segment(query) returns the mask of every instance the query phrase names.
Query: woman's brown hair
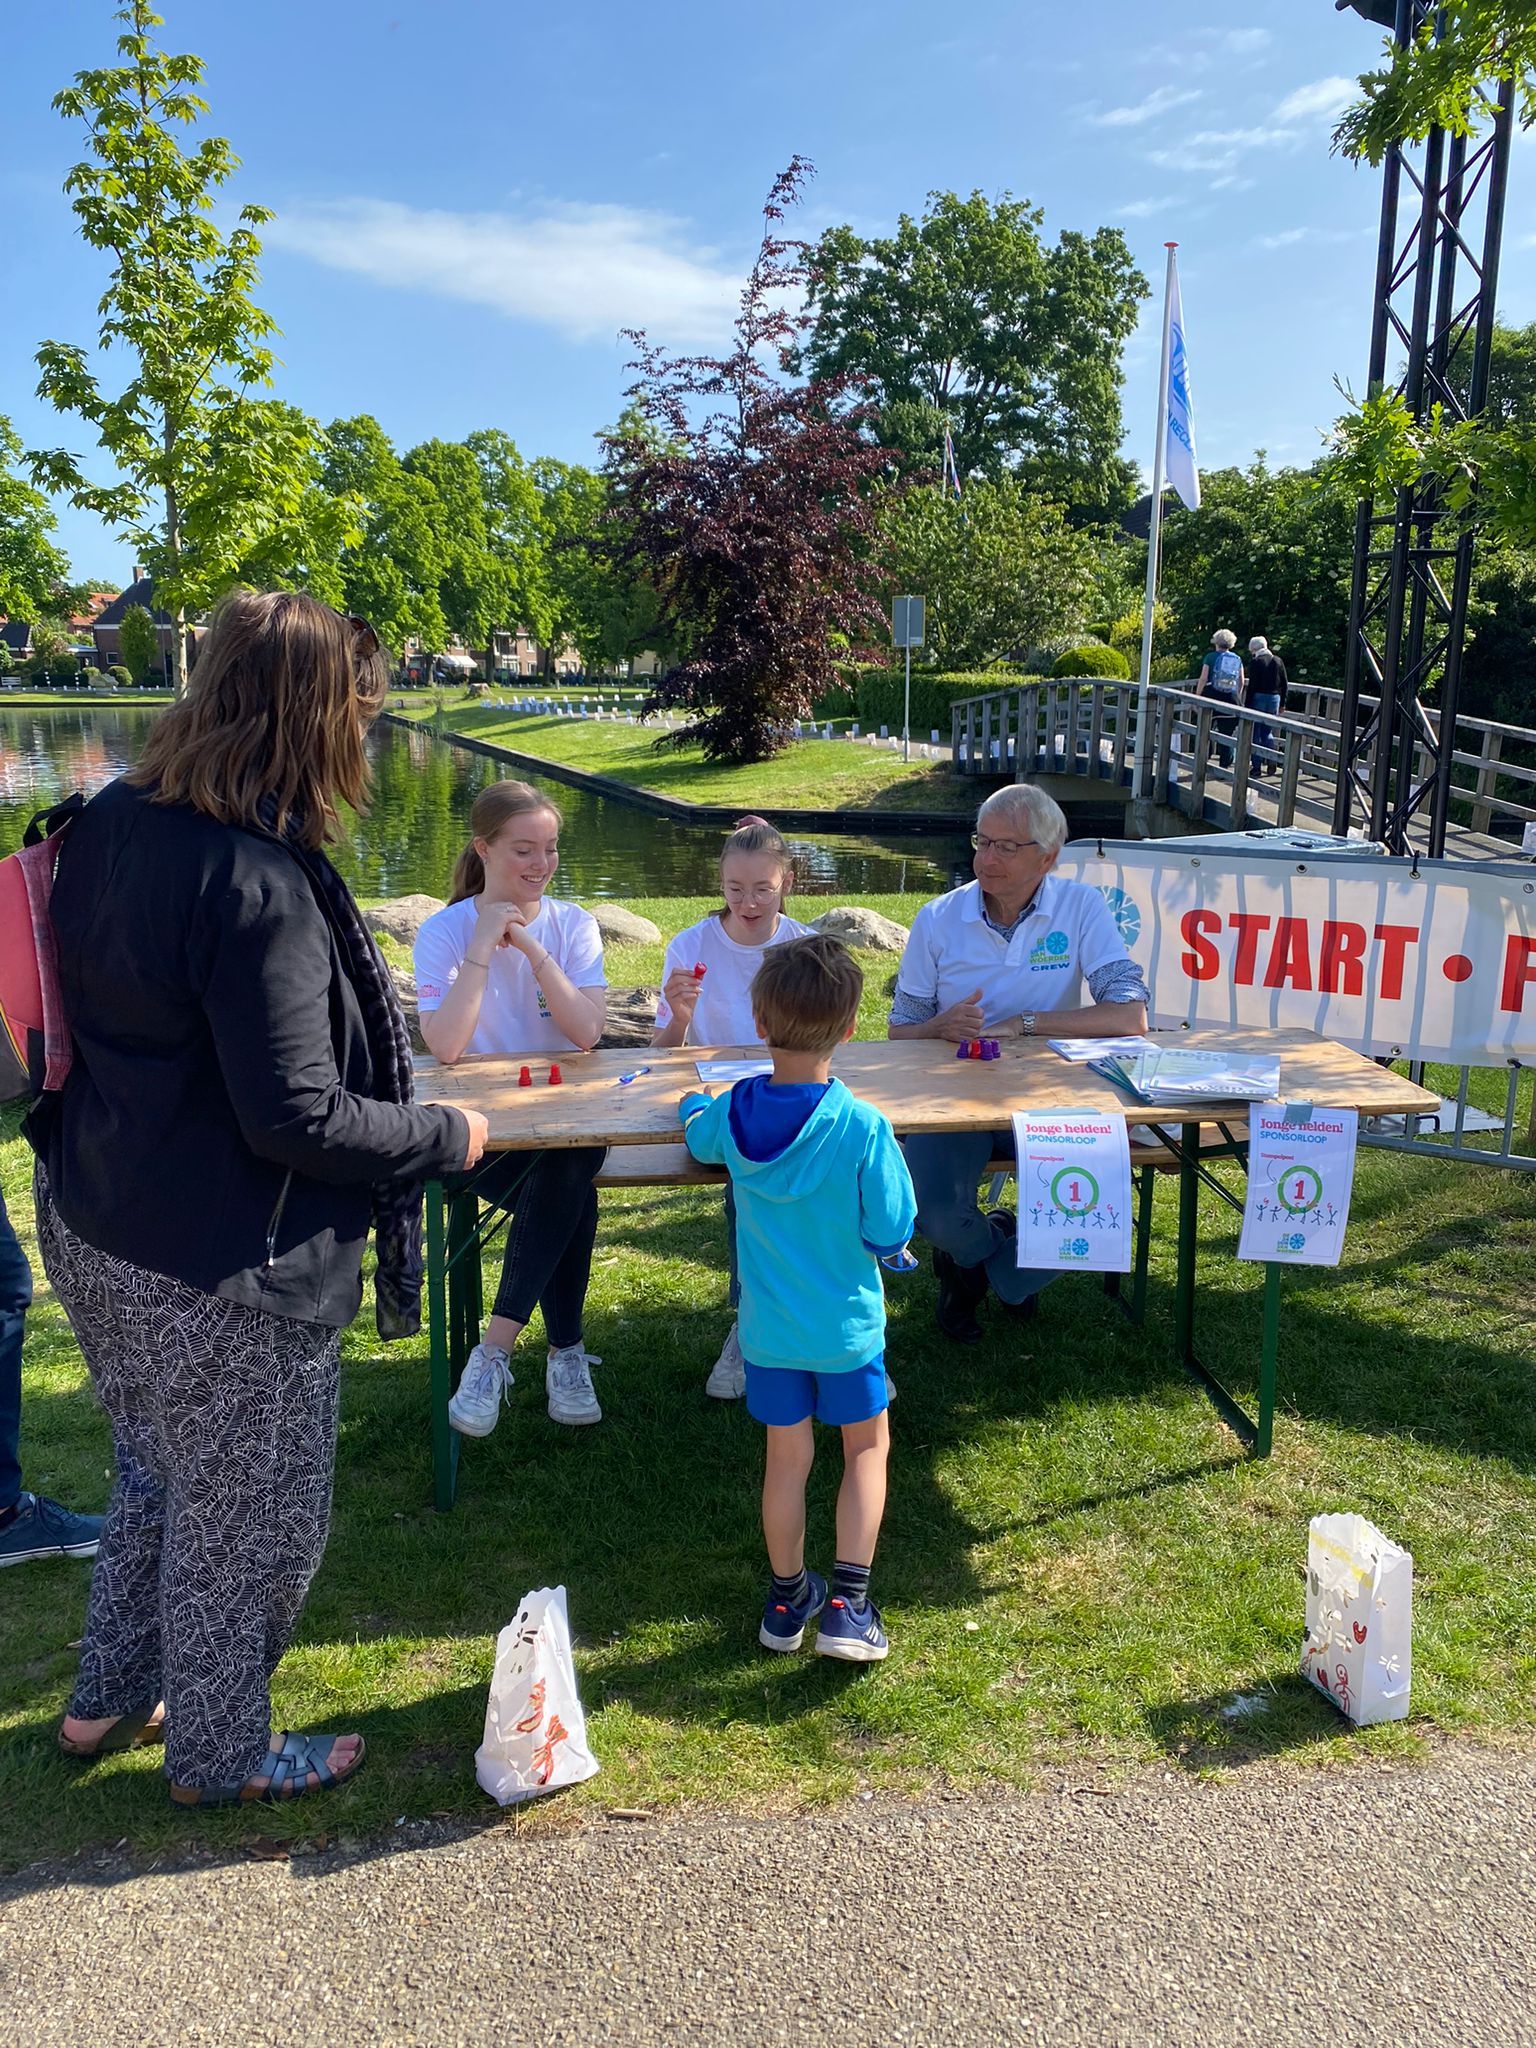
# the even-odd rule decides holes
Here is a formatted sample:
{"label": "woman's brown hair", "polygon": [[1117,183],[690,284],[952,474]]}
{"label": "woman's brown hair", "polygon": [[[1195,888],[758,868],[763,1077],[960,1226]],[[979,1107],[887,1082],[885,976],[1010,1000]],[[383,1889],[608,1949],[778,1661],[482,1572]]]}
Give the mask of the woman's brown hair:
{"label": "woman's brown hair", "polygon": [[507,780],[486,785],[474,799],[470,817],[472,838],[458,857],[452,880],[449,902],[454,903],[480,894],[485,886],[484,863],[474,844],[475,839],[490,842],[513,817],[539,811],[553,815],[557,829],[563,821],[559,807],[545,794],[526,782]]}
{"label": "woman's brown hair", "polygon": [[[792,892],[794,881],[793,861],[788,844],[781,834],[765,819],[755,814],[749,814],[739,819],[736,826],[725,842],[720,855],[719,870],[723,880],[723,869],[726,859],[733,855],[773,854],[779,863],[779,887],[781,896]],[[723,918],[728,912],[723,908],[717,915]]]}
{"label": "woman's brown hair", "polygon": [[362,811],[370,789],[363,735],[388,689],[388,667],[372,629],[304,593],[236,591],[220,601],[199,651],[186,696],[159,716],[128,782],[153,788],[155,803],[184,803],[225,824],[266,824],[314,849],[340,833],[338,801]]}

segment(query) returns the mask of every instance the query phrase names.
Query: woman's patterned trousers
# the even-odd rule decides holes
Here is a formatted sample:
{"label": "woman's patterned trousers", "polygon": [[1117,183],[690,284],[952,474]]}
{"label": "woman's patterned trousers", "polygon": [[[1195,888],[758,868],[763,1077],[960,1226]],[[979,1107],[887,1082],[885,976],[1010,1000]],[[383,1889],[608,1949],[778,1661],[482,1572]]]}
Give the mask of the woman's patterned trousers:
{"label": "woman's patterned trousers", "polygon": [[117,1472],[94,1572],[80,1668],[69,1712],[90,1719],[121,1715],[165,1699],[167,1775],[178,1784],[202,1787],[244,1783],[261,1765],[270,1740],[269,1680],[284,1652],[327,1540],[335,1443],[340,1331],[325,1325],[260,1313],[102,1253],[76,1237],[58,1217],[41,1166],[34,1184],[44,1271],[68,1315],[113,1431]]}

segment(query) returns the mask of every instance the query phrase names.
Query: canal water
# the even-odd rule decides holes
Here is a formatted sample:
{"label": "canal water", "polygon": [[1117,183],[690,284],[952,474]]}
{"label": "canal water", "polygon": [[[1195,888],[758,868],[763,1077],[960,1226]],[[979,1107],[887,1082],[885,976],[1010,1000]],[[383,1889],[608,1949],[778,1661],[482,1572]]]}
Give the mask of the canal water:
{"label": "canal water", "polygon": [[[368,817],[356,820],[334,858],[357,894],[373,898],[416,892],[443,895],[465,839],[470,806],[477,791],[499,775],[501,763],[422,734],[382,725],[369,738],[374,794]],[[723,832],[663,819],[553,781],[547,786],[564,815],[558,891],[572,897],[605,898],[708,894]],[[133,764],[155,712],[126,706],[98,705],[48,710],[0,709],[0,855],[15,850],[33,813],[78,789],[89,795]],[[820,835],[792,840],[799,890],[809,894],[937,893],[970,876],[968,838],[949,834]]]}

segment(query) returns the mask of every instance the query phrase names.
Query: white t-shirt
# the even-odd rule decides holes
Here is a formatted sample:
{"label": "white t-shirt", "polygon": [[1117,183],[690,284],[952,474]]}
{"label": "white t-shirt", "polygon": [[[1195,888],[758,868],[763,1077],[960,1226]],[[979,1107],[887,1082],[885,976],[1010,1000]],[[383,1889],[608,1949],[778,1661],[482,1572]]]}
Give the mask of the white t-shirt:
{"label": "white t-shirt", "polygon": [[[750,990],[767,947],[808,935],[812,929],[781,912],[775,934],[764,945],[741,945],[726,934],[721,917],[714,914],[678,935],[667,945],[662,974],[663,984],[676,969],[690,971],[701,962],[707,970],[685,1041],[697,1045],[730,1045],[760,1042],[752,1012]],[[673,1013],[663,994],[658,1003],[657,1024],[661,1028],[671,1021]]]}
{"label": "white t-shirt", "polygon": [[[464,1051],[471,1055],[575,1050],[575,1044],[556,1026],[528,959],[514,947],[503,946],[493,952],[476,1027]],[[413,951],[419,1011],[427,1015],[438,1008],[455,980],[474,933],[478,914],[476,900],[468,897],[431,916],[420,926]],[[601,934],[593,915],[574,903],[545,897],[528,929],[576,988],[606,988]]]}
{"label": "white t-shirt", "polygon": [[923,905],[913,922],[897,978],[898,989],[920,1004],[936,1003],[941,1012],[980,988],[986,1026],[996,1026],[1025,1012],[1046,1013],[1089,1003],[1088,977],[1104,967],[1127,961],[1128,955],[1112,915],[1099,892],[1088,885],[1047,874],[1019,926],[1007,941],[982,919],[982,889],[976,881]]}

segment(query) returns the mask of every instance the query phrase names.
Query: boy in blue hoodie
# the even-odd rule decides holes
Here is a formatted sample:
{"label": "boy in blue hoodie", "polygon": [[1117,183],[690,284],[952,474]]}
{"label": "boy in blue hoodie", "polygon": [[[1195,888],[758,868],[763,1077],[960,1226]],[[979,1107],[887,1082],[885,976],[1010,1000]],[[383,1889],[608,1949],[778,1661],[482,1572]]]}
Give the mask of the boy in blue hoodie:
{"label": "boy in blue hoodie", "polygon": [[[832,1053],[853,1036],[863,984],[862,970],[838,940],[813,934],[767,950],[750,991],[757,1027],[773,1060],[773,1074],[745,1079],[719,1098],[692,1092],[679,1105],[689,1151],[701,1162],[727,1166],[735,1193],[741,1295],[739,1323],[749,1412],[768,1430],[762,1518],[772,1577],[758,1636],[765,1649],[797,1651],[811,1622],[819,1616],[818,1653],[855,1662],[876,1662],[888,1654],[888,1639],[869,1593],[870,1570],[884,1508],[889,1440],[884,1354],[885,1306],[878,1259],[900,1250],[915,1227],[916,1201],[906,1164],[887,1118],[829,1076]],[[832,1586],[805,1566],[805,1490],[814,1455],[813,1418],[841,1428],[845,1467],[836,1512],[837,1549]]]}

